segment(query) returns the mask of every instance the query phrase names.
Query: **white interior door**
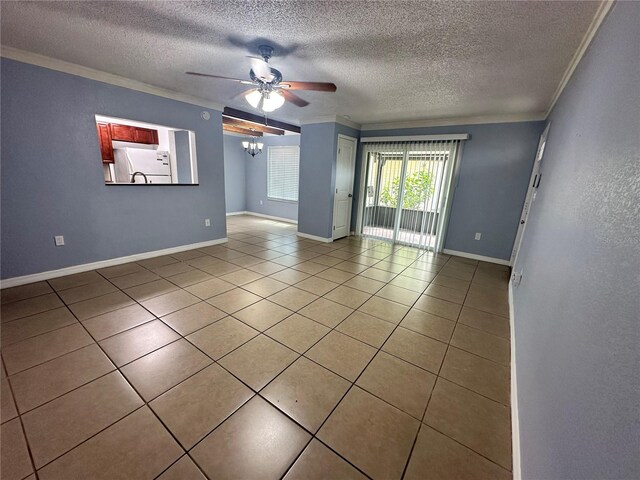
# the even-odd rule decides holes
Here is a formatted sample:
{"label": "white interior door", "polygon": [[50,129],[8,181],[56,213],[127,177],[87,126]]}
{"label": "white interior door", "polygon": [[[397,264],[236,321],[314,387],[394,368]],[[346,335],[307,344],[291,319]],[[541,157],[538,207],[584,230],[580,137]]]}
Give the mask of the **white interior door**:
{"label": "white interior door", "polygon": [[524,204],[520,219],[520,221],[514,244],[510,261],[511,261],[511,265],[515,265],[516,258],[522,242],[523,234],[525,230],[532,203],[535,199],[535,193],[540,183],[540,170],[548,133],[549,128],[548,124],[540,138],[538,147]]}
{"label": "white interior door", "polygon": [[353,194],[354,175],[356,148],[357,143],[355,138],[339,135],[338,140],[337,162],[336,169],[336,179],[334,199],[333,226],[333,239],[341,238],[349,235],[350,229]]}

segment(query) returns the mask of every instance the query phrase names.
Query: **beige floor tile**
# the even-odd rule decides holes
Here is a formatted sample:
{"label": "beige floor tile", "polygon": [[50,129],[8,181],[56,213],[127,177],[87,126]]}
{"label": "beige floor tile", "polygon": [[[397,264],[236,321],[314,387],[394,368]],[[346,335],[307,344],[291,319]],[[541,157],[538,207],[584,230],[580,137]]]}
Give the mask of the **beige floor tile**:
{"label": "beige floor tile", "polygon": [[509,316],[509,310],[507,294],[507,290],[503,288],[489,287],[478,284],[472,284],[467,295],[465,302],[466,306],[487,312],[496,315],[507,317]]}
{"label": "beige floor tile", "polygon": [[456,321],[461,309],[461,305],[426,295],[422,295],[414,305],[414,308],[454,321]]}
{"label": "beige floor tile", "polygon": [[398,327],[383,346],[382,350],[436,374],[438,373],[444,357],[447,348],[446,344],[406,329],[402,327]]}
{"label": "beige floor tile", "polygon": [[311,277],[296,284],[295,287],[317,295],[321,296],[326,294],[338,286],[338,284],[318,277]]}
{"label": "beige floor tile", "polygon": [[249,266],[248,269],[262,275],[271,275],[277,272],[284,270],[286,267],[282,265],[278,264],[274,262],[267,261],[263,262]]}
{"label": "beige floor tile", "polygon": [[429,282],[427,281],[415,279],[401,274],[397,276],[389,282],[389,285],[392,285],[411,290],[415,292],[422,293],[429,286]]}
{"label": "beige floor tile", "polygon": [[177,291],[179,287],[165,279],[160,279],[149,282],[147,282],[125,289],[124,292],[126,293],[138,302],[142,302],[150,299],[173,291]]}
{"label": "beige floor tile", "polygon": [[195,464],[188,455],[185,455],[156,479],[161,480],[206,480],[206,478],[199,468]]}
{"label": "beige floor tile", "polygon": [[307,352],[305,356],[334,372],[353,382],[364,369],[376,352],[374,348],[350,337],[335,331],[332,331]]}
{"label": "beige floor tile", "polygon": [[184,339],[182,339],[157,350],[125,366],[121,370],[127,379],[147,402],[151,400],[205,367],[213,362],[210,358]]}
{"label": "beige floor tile", "polygon": [[203,267],[210,267],[217,264],[224,263],[219,259],[205,254],[205,256],[202,256],[191,259],[183,260],[186,263],[190,265],[199,269],[203,269]]}
{"label": "beige floor tile", "polygon": [[1,445],[0,449],[1,453],[0,458],[0,475],[3,480],[20,480],[29,475],[33,470],[20,420],[17,418],[6,423],[2,424],[0,434]]}
{"label": "beige floor tile", "polygon": [[406,306],[411,306],[420,297],[420,293],[410,290],[392,285],[387,285],[378,292],[377,291],[376,296],[384,298]]}
{"label": "beige floor tile", "polygon": [[62,302],[55,293],[50,293],[1,305],[0,310],[1,318],[3,323],[43,312],[64,306]]}
{"label": "beige floor tile", "polygon": [[128,363],[178,339],[179,335],[159,320],[155,320],[144,324],[114,336],[108,338],[99,342],[104,351],[117,366],[121,366]]}
{"label": "beige floor tile", "polygon": [[260,478],[265,480],[281,478],[310,439],[310,435],[261,398],[254,397],[216,430],[210,434],[190,452],[192,457],[208,476],[219,480]]}
{"label": "beige floor tile", "polygon": [[106,313],[83,321],[83,324],[92,336],[98,341],[152,320],[156,317],[136,303],[121,309]]}
{"label": "beige floor tile", "polygon": [[203,328],[188,336],[187,339],[212,358],[217,360],[259,334],[259,332],[243,323],[231,317],[226,317],[208,326]]}
{"label": "beige floor tile", "polygon": [[413,331],[436,339],[446,343],[449,343],[456,324],[455,322],[417,309],[411,309],[404,318],[400,324],[401,326]]}
{"label": "beige floor tile", "polygon": [[426,295],[448,301],[454,303],[461,304],[464,302],[466,294],[464,291],[432,283],[425,291]]}
{"label": "beige floor tile", "polygon": [[386,283],[382,282],[359,275],[358,275],[343,284],[346,286],[371,294],[374,294],[386,285]]}
{"label": "beige floor tile", "polygon": [[207,256],[206,253],[196,249],[176,253],[172,253],[171,256],[176,259],[183,262],[197,258],[202,258]]}
{"label": "beige floor tile", "polygon": [[443,286],[449,288],[458,290],[466,293],[470,285],[470,281],[465,281],[454,277],[450,277],[445,275],[439,275],[434,278],[432,283],[434,284]]}
{"label": "beige floor tile", "polygon": [[356,384],[370,393],[382,399],[421,421],[431,393],[435,384],[436,376],[404,361],[380,351],[362,374]]}
{"label": "beige floor tile", "polygon": [[163,422],[176,437],[185,449],[189,449],[220,424],[250,398],[254,393],[248,388],[218,365],[214,364],[207,367],[152,401],[150,405]]}
{"label": "beige floor tile", "polygon": [[464,306],[463,307],[459,317],[459,323],[474,327],[491,334],[496,335],[508,339],[510,338],[510,326],[508,318],[492,314]]}
{"label": "beige floor tile", "polygon": [[476,267],[471,265],[457,264],[453,264],[449,265],[445,265],[439,272],[444,275],[454,277],[466,281],[470,281],[472,278]]}
{"label": "beige floor tile", "polygon": [[245,290],[241,288],[237,288],[208,299],[206,302],[229,314],[234,313],[261,300],[261,297]]}
{"label": "beige floor tile", "polygon": [[233,316],[258,330],[263,331],[271,327],[285,318],[291,315],[293,312],[267,300],[263,300],[243,309],[235,313]]}
{"label": "beige floor tile", "polygon": [[279,281],[269,277],[265,277],[260,279],[253,282],[247,284],[242,287],[250,292],[265,298],[270,296],[288,287],[288,284]]}
{"label": "beige floor tile", "polygon": [[10,387],[8,381],[6,377],[3,372],[0,382],[0,423],[3,423],[14,418],[18,415],[17,410]]}
{"label": "beige floor tile", "polygon": [[419,425],[417,420],[357,387],[353,387],[331,415],[318,434],[318,438],[374,479],[400,479],[411,450]]}
{"label": "beige floor tile", "polygon": [[215,277],[210,279],[190,286],[185,288],[186,291],[204,300],[236,288],[233,284]]}
{"label": "beige floor tile", "polygon": [[334,289],[325,295],[325,298],[353,309],[358,308],[371,297],[371,295],[356,289],[344,286],[339,286]]}
{"label": "beige floor tile", "polygon": [[458,324],[451,340],[452,345],[503,365],[509,365],[510,361],[510,342],[505,339],[462,324]]}
{"label": "beige floor tile", "polygon": [[114,278],[110,279],[111,283],[112,283],[120,289],[124,289],[133,287],[154,281],[160,280],[160,277],[154,273],[140,267],[142,271],[139,271]]}
{"label": "beige floor tile", "polygon": [[86,285],[75,287],[58,292],[58,294],[67,305],[92,298],[104,295],[118,290],[116,286],[106,280],[102,279]]}
{"label": "beige floor tile", "polygon": [[440,375],[450,381],[481,394],[505,405],[510,405],[510,371],[508,367],[504,366],[451,346],[448,350],[441,370]]}
{"label": "beige floor tile", "polygon": [[179,291],[172,292],[141,302],[142,306],[149,310],[155,315],[159,317],[163,316],[199,302],[199,298],[184,290],[177,290]]}
{"label": "beige floor tile", "polygon": [[319,323],[298,314],[294,314],[264,332],[265,334],[299,353],[303,353],[329,332],[329,328]]}
{"label": "beige floor tile", "polygon": [[112,363],[96,344],[93,344],[12,376],[10,380],[18,408],[21,412],[25,412],[63,394],[115,369]]}
{"label": "beige floor tile", "polygon": [[18,342],[3,348],[3,356],[7,373],[11,375],[93,343],[93,339],[79,323],[75,323],[68,326]]}
{"label": "beige floor tile", "polygon": [[388,338],[395,327],[392,323],[385,321],[364,313],[358,310],[348,317],[336,327],[336,330],[348,335],[376,348],[380,348],[387,338]]}
{"label": "beige floor tile", "polygon": [[310,275],[306,273],[296,270],[289,268],[286,269],[271,275],[269,277],[287,284],[292,285],[297,283],[305,279],[310,277]]}
{"label": "beige floor tile", "polygon": [[103,277],[95,271],[88,271],[62,277],[60,277],[48,280],[48,283],[52,286],[54,290],[59,291],[91,283],[103,279]]}
{"label": "beige floor tile", "polygon": [[317,440],[313,439],[302,454],[288,472],[283,480],[327,480],[331,479],[350,480],[364,480],[367,478],[356,469]]}
{"label": "beige floor tile", "polygon": [[40,468],[71,449],[98,432],[114,423],[141,406],[144,403],[119,372],[112,372],[91,382],[23,415],[23,422],[36,468]]}
{"label": "beige floor tile", "polygon": [[511,428],[509,407],[493,401],[443,379],[439,378],[434,389],[425,417],[425,423],[507,469],[511,470]]}
{"label": "beige floor tile", "polygon": [[270,296],[268,299],[273,302],[293,311],[297,311],[320,297],[317,295],[295,287],[289,287]]}
{"label": "beige floor tile", "polygon": [[189,271],[166,277],[167,280],[177,285],[182,288],[184,288],[215,278],[211,275],[207,273],[200,270],[192,269]]}
{"label": "beige floor tile", "polygon": [[355,262],[349,261],[345,261],[338,264],[333,267],[334,268],[345,271],[355,274],[359,274],[368,268],[367,266]]}
{"label": "beige floor tile", "polygon": [[2,347],[45,333],[52,331],[57,329],[78,322],[66,307],[61,307],[55,309],[26,317],[10,322],[3,324],[0,331]]}
{"label": "beige floor tile", "polygon": [[404,479],[409,480],[421,480],[425,478],[425,472],[429,472],[429,478],[436,480],[448,480],[452,479],[465,480],[508,480],[512,478],[511,473],[446,436],[423,424],[419,433]]}
{"label": "beige floor tile", "polygon": [[[404,270],[408,264],[408,262],[404,261],[400,264],[396,263],[392,263],[391,261],[384,260],[376,263],[374,267],[377,269],[386,271],[394,274],[398,274]],[[396,261],[398,259],[393,259]]]}
{"label": "beige floor tile", "polygon": [[39,473],[40,479],[46,480],[78,478],[100,480],[98,479],[154,478],[181,456],[183,451],[149,409],[144,406],[43,468]]}
{"label": "beige floor tile", "polygon": [[126,306],[134,304],[130,297],[121,292],[115,292],[109,294],[80,302],[74,304],[69,307],[76,317],[81,321],[86,319],[106,313],[126,307]]}
{"label": "beige floor tile", "polygon": [[212,275],[219,277],[233,272],[241,270],[241,267],[225,261],[218,260],[217,262],[204,265],[197,267],[200,269]]}
{"label": "beige floor tile", "polygon": [[337,325],[349,315],[353,312],[353,309],[326,299],[327,298],[320,298],[299,311],[298,313],[303,315],[331,328],[335,327]]}
{"label": "beige floor tile", "polygon": [[358,309],[358,310],[395,324],[399,324],[408,311],[410,307],[377,296],[373,296]]}
{"label": "beige floor tile", "polygon": [[436,277],[437,273],[423,270],[419,268],[409,267],[402,272],[402,276],[411,278],[425,282],[430,282]]}
{"label": "beige floor tile", "polygon": [[0,292],[1,304],[4,304],[18,301],[54,292],[47,282],[42,281],[25,285],[9,288],[2,289]]}
{"label": "beige floor tile", "polygon": [[200,302],[165,316],[161,320],[181,335],[185,336],[218,320],[226,316],[225,313],[206,302]]}
{"label": "beige floor tile", "polygon": [[256,391],[261,389],[294,361],[300,355],[288,348],[261,334],[219,360],[222,366]]}
{"label": "beige floor tile", "polygon": [[163,277],[169,277],[194,271],[194,267],[182,262],[178,262],[172,264],[166,265],[152,269],[153,272]]}
{"label": "beige floor tile", "polygon": [[315,275],[329,268],[328,266],[315,263],[311,261],[307,261],[305,262],[299,263],[293,266],[292,268],[303,272],[311,275]]}
{"label": "beige floor tile", "polygon": [[361,272],[360,275],[361,276],[386,283],[392,280],[398,274],[373,267]]}
{"label": "beige floor tile", "polygon": [[122,277],[126,275],[130,275],[133,273],[137,273],[145,271],[146,269],[134,262],[129,263],[124,263],[121,265],[115,265],[111,267],[102,268],[96,271],[104,277],[109,279]]}
{"label": "beige floor tile", "polygon": [[237,286],[242,286],[249,283],[257,280],[263,277],[262,275],[253,271],[245,269],[239,269],[227,274],[220,276],[221,279]]}
{"label": "beige floor tile", "polygon": [[[292,267],[300,263],[304,263],[304,259],[299,258],[291,255],[284,255],[279,257],[272,260],[275,264],[276,263],[283,265],[287,267]],[[281,248],[278,249],[281,250]]]}
{"label": "beige floor tile", "polygon": [[148,269],[155,269],[167,265],[178,262],[177,259],[169,255],[160,256],[138,261],[137,263],[142,266]]}

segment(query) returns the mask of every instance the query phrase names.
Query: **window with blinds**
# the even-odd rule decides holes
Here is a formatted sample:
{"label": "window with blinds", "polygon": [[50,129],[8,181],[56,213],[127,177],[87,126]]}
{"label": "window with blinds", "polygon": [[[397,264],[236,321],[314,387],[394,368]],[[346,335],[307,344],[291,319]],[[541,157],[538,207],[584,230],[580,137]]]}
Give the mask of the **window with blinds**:
{"label": "window with blinds", "polygon": [[299,174],[299,146],[268,146],[267,171],[267,197],[270,199],[297,202],[298,198]]}

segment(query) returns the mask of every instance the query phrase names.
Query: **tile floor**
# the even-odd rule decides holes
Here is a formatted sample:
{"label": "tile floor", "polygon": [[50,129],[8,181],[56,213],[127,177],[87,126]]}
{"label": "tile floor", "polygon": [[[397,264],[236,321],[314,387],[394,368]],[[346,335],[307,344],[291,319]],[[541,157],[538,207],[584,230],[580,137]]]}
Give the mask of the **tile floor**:
{"label": "tile floor", "polygon": [[507,292],[508,271],[505,267],[352,237],[328,245],[296,237],[295,226],[247,216],[229,217],[228,243],[2,290],[1,471],[3,479],[290,479],[507,479],[511,477],[509,364],[510,356]]}

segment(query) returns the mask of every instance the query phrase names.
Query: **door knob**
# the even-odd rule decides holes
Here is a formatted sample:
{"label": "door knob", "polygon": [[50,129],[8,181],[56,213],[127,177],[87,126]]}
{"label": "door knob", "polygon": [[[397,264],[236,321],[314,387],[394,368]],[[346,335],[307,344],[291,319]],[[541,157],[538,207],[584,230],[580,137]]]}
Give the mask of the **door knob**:
{"label": "door knob", "polygon": [[352,194],[348,194],[348,197],[352,198],[350,197],[354,196]]}

